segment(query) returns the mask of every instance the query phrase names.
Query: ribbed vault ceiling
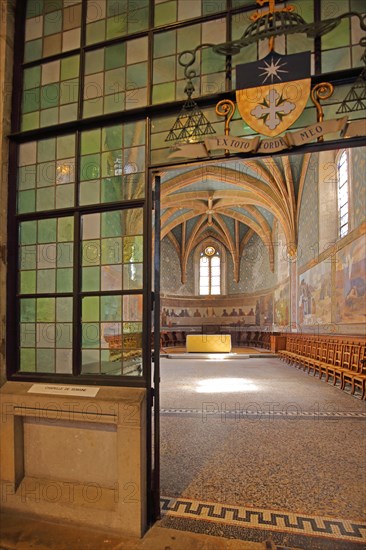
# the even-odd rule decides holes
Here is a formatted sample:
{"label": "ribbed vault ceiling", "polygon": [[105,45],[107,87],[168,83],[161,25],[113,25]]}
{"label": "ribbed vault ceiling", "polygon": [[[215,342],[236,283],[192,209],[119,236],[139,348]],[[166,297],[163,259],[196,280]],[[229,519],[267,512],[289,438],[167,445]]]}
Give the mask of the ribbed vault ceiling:
{"label": "ribbed vault ceiling", "polygon": [[233,261],[235,280],[239,280],[240,258],[244,248],[254,233],[259,236],[268,250],[271,269],[274,269],[274,251],[273,232],[275,219],[281,225],[289,248],[295,250],[297,241],[297,212],[310,155],[306,154],[259,159],[233,160],[226,163],[201,165],[169,171],[162,174],[161,197],[162,214],[161,221],[162,227],[161,238],[168,237],[175,248],[181,261],[182,281],[185,281],[188,258],[192,250],[201,242],[207,239],[214,239],[222,243],[230,253]]}

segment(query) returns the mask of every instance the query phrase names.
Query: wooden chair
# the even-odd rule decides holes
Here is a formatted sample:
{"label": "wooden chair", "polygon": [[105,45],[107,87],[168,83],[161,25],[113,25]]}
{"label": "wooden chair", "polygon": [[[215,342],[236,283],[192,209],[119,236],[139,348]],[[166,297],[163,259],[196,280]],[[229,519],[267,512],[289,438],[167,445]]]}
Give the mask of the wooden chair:
{"label": "wooden chair", "polygon": [[351,394],[353,395],[357,386],[361,391],[361,399],[365,399],[366,389],[366,356],[365,345],[356,345],[352,347],[352,354],[349,368],[348,372],[346,371],[342,372],[342,382],[341,386],[344,390],[348,383],[351,385]]}

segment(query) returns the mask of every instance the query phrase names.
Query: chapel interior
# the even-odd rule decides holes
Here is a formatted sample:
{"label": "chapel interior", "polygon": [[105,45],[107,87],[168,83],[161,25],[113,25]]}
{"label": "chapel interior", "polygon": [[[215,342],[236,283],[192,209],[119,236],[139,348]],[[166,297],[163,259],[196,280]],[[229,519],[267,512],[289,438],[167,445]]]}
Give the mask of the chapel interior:
{"label": "chapel interior", "polygon": [[[366,3],[357,0],[0,0],[0,550],[183,550],[358,550],[366,546],[365,466],[366,372]],[[304,64],[289,70],[291,55],[306,55]],[[249,83],[254,70],[259,73],[255,86]]]}

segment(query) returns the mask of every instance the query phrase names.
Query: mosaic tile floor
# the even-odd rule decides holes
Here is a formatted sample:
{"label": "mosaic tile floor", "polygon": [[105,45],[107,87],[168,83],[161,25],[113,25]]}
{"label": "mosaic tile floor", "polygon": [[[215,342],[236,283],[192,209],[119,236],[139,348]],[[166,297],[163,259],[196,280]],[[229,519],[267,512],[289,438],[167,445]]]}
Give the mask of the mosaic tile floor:
{"label": "mosaic tile floor", "polygon": [[365,465],[366,461],[365,433],[366,403],[338,389],[276,360],[268,358],[222,364],[217,361],[176,361],[162,360],[161,423],[161,460],[163,507],[166,513],[162,522],[167,526],[248,540],[264,541],[269,534],[277,544],[298,548],[344,550],[366,545]]}

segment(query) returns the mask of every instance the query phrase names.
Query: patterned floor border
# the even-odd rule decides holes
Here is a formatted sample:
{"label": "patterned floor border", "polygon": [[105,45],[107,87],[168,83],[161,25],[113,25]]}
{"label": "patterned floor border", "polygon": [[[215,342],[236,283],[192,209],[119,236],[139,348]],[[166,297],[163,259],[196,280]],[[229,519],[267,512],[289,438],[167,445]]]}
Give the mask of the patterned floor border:
{"label": "patterned floor border", "polygon": [[333,412],[297,411],[284,410],[280,411],[260,411],[240,410],[239,408],[236,410],[217,410],[213,411],[191,408],[160,408],[160,415],[174,415],[191,416],[204,415],[206,421],[210,417],[214,418],[220,416],[220,417],[224,416],[229,418],[233,418],[237,420],[245,418],[255,419],[268,418],[281,418],[290,420],[303,419],[312,419],[316,420],[321,419],[349,419],[366,420],[366,412],[351,411],[347,412]]}
{"label": "patterned floor border", "polygon": [[283,532],[295,535],[304,535],[336,540],[343,542],[354,542],[366,544],[366,523],[355,520],[347,520],[329,517],[314,516],[306,514],[292,513],[281,511],[231,505],[180,498],[174,498],[161,496],[161,508],[163,516],[186,519],[196,519],[250,529],[259,529],[263,531]]}

